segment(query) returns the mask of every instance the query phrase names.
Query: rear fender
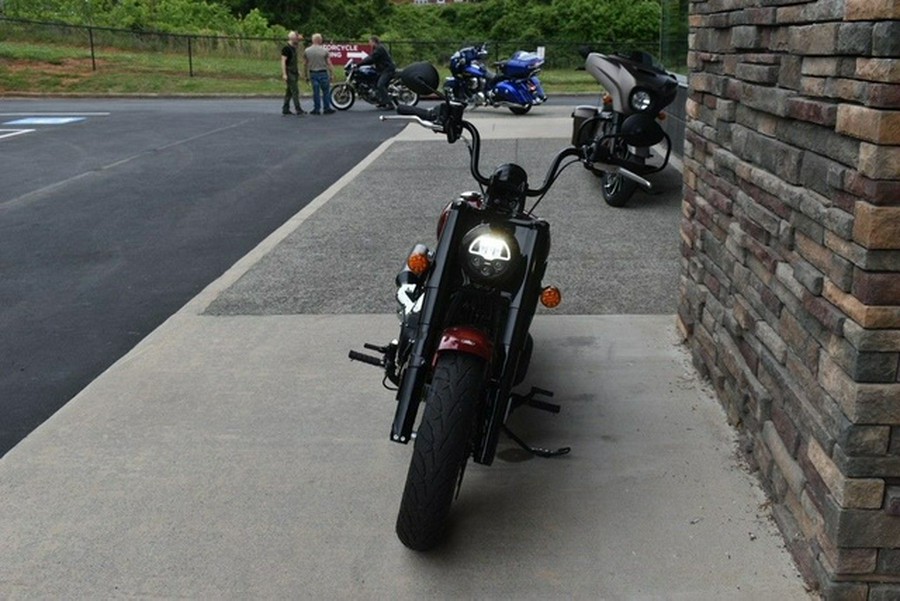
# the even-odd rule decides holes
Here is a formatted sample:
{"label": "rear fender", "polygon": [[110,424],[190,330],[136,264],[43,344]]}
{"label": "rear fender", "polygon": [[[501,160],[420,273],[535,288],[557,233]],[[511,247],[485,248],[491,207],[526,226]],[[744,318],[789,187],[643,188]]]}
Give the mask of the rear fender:
{"label": "rear fender", "polygon": [[480,330],[472,327],[461,326],[447,328],[443,331],[432,362],[436,363],[438,357],[442,352],[449,351],[462,352],[479,357],[490,363],[493,356],[493,343],[489,337]]}
{"label": "rear fender", "polygon": [[529,81],[534,87],[533,95],[536,101],[535,104],[546,101],[546,95],[541,84],[537,76],[533,76],[529,78]]}

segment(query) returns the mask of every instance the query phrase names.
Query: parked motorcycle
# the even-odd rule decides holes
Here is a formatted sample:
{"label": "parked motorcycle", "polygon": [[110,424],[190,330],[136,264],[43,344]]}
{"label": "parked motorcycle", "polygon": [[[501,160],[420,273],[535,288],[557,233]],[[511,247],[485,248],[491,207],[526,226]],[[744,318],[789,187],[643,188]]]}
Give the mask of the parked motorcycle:
{"label": "parked motorcycle", "polygon": [[515,52],[510,59],[494,63],[499,72],[492,72],[483,64],[489,55],[486,46],[482,44],[460,49],[451,56],[450,63],[451,76],[446,79],[443,93],[452,100],[465,103],[471,106],[504,106],[510,109],[514,114],[521,115],[529,112],[532,106],[542,104],[547,98],[537,76],[545,60],[534,53],[522,51]]}
{"label": "parked motorcycle", "polygon": [[[543,282],[550,248],[550,227],[533,212],[565,167],[577,162],[643,181],[640,177],[612,164],[598,163],[604,140],[585,139],[558,152],[539,188],[530,187],[525,169],[515,164],[501,164],[489,177],[480,171],[480,134],[475,126],[463,118],[465,104],[444,96],[441,105],[428,109],[400,105],[397,115],[381,119],[409,119],[444,136],[452,144],[465,135],[470,154],[469,171],[482,190],[464,193],[444,207],[438,218],[436,246],[415,243],[396,278],[400,335],[387,345],[364,344],[374,354],[350,351],[349,358],[383,368],[385,384],[395,387],[397,406],[389,439],[400,444],[415,443],[396,523],[396,533],[405,546],[424,551],[440,543],[454,496],[460,488],[467,459],[489,466],[493,461],[501,432],[534,456],[552,457],[569,453],[569,447],[549,450],[530,446],[508,428],[507,421],[512,412],[523,405],[557,414],[561,407],[546,400],[553,392],[534,387],[524,395],[512,391],[525,380],[535,343],[529,331],[538,302],[551,309],[561,303],[560,290]],[[440,81],[436,70],[429,63],[417,63],[404,70],[404,83],[419,94],[435,93]],[[425,404],[420,423],[416,423],[420,403]],[[528,199],[537,199],[530,208],[525,208]]]}
{"label": "parked motorcycle", "polygon": [[[600,54],[584,48],[581,53],[585,58],[585,69],[606,91],[599,106],[578,106],[572,115],[577,121],[589,123],[582,135],[596,140],[603,138],[609,155],[616,163],[642,176],[661,171],[668,163],[672,142],[664,132],[661,139],[649,138],[646,144],[633,145],[626,143],[624,133],[634,134],[638,128],[662,132],[661,128],[649,126],[674,99],[677,91],[677,80],[646,52],[626,54]],[[616,207],[624,207],[637,189],[638,183],[617,173],[604,171],[600,175],[602,182],[602,195],[607,204]],[[662,141],[666,141],[665,155],[656,160],[650,147]]]}
{"label": "parked motorcycle", "polygon": [[[370,104],[377,105],[381,103],[381,99],[378,93],[377,84],[379,76],[374,66],[370,65],[359,65],[350,60],[345,66],[345,82],[332,86],[330,92],[330,100],[333,107],[339,110],[349,110],[355,102],[357,96]],[[415,106],[419,100],[419,96],[402,83],[398,74],[388,84],[387,89],[389,97],[393,100],[395,105],[404,105]]]}

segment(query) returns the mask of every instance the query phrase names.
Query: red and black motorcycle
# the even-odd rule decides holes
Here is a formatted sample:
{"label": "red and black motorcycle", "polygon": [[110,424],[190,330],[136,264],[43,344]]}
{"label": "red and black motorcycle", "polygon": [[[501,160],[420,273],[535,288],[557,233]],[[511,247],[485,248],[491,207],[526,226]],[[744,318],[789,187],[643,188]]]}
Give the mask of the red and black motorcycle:
{"label": "red and black motorcycle", "polygon": [[[560,406],[541,399],[553,393],[534,387],[526,395],[512,392],[526,377],[534,343],[529,330],[538,302],[553,308],[561,302],[560,290],[543,282],[550,248],[550,224],[534,215],[534,209],[565,167],[579,161],[589,168],[619,171],[617,166],[599,162],[604,146],[583,133],[591,127],[579,121],[575,125],[576,143],[558,152],[540,188],[530,188],[525,170],[516,164],[502,164],[488,178],[479,169],[480,137],[475,125],[463,119],[465,104],[447,99],[432,109],[398,106],[399,117],[381,117],[385,119],[407,118],[445,136],[453,144],[467,132],[471,174],[481,187],[481,192],[466,192],[443,208],[438,221],[436,246],[432,249],[420,243],[413,247],[396,279],[401,329],[399,337],[385,346],[364,345],[378,356],[351,351],[349,358],[382,367],[389,382],[396,386],[398,402],[390,439],[405,444],[414,441],[413,453],[395,529],[402,543],[415,550],[426,550],[438,544],[442,537],[454,494],[458,490],[468,458],[489,466],[493,461],[501,431],[533,455],[548,457],[567,454],[570,449],[547,450],[529,446],[506,427],[507,419],[514,410],[525,405],[558,414]],[[437,71],[429,63],[418,63],[403,70],[404,83],[420,95],[436,93],[439,83]],[[415,425],[420,403],[425,405],[420,423]],[[538,199],[529,209],[525,206],[528,198]],[[638,177],[624,171],[625,177]]]}

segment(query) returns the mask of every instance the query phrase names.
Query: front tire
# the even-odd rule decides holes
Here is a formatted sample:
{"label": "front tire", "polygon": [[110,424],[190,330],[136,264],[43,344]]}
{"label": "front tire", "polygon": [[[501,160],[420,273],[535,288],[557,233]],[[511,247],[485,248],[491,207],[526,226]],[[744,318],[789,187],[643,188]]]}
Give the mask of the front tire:
{"label": "front tire", "polygon": [[332,87],[329,94],[331,104],[335,109],[343,111],[351,108],[355,101],[355,91],[352,86],[345,83],[341,84],[338,84]]}
{"label": "front tire", "polygon": [[413,550],[424,551],[436,546],[442,539],[460,472],[468,458],[477,408],[483,398],[485,375],[485,362],[480,358],[463,353],[445,352],[437,360],[421,423],[416,436],[411,461],[396,523],[396,533],[403,544]]}
{"label": "front tire", "polygon": [[624,207],[637,189],[637,183],[619,174],[604,173],[601,177],[602,194],[605,201],[608,205],[618,208]]}
{"label": "front tire", "polygon": [[[626,205],[638,187],[637,183],[619,174],[604,172],[601,177],[601,189],[604,200],[609,206],[620,208]],[[614,139],[609,141],[613,146],[612,152],[614,156],[624,159],[634,159],[627,146],[621,139]],[[603,135],[609,135],[613,133],[615,128],[612,121],[605,121],[603,127]]]}

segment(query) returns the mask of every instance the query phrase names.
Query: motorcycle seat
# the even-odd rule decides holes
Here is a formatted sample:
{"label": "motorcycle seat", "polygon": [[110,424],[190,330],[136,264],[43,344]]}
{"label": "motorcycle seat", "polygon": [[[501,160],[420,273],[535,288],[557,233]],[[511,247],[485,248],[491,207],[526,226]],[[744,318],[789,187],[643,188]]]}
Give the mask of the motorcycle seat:
{"label": "motorcycle seat", "polygon": [[486,69],[485,77],[486,85],[490,87],[494,85],[505,78],[502,72],[494,72],[489,69]]}

